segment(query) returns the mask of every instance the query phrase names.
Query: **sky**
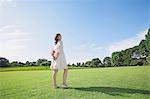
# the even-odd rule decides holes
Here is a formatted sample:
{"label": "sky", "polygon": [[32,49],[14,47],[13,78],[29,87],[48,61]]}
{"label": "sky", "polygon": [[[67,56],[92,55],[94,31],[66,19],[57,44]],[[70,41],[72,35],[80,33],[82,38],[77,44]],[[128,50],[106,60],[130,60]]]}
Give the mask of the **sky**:
{"label": "sky", "polygon": [[50,54],[52,49],[54,46],[54,37],[57,32],[62,33],[62,40],[64,44],[64,50],[67,61],[67,63],[85,62],[90,60],[93,58],[100,58],[102,61],[104,57],[111,56],[111,52],[118,51],[138,45],[141,40],[145,39],[145,35],[147,31],[150,26],[150,0],[0,0],[0,57],[4,57],[12,61],[17,61],[26,62],[27,60],[31,61],[35,61],[40,58],[45,58],[49,60],[53,60]]}

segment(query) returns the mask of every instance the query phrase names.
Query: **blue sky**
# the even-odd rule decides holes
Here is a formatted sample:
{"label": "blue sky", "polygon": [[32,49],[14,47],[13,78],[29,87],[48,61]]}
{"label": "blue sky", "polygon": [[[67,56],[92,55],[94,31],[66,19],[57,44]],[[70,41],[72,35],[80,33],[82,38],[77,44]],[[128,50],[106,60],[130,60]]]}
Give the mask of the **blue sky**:
{"label": "blue sky", "polygon": [[50,52],[54,45],[54,41],[53,40],[55,33],[59,32],[63,35],[64,49],[66,54],[67,62],[72,63],[87,61],[97,57],[101,59],[107,56],[111,56],[111,52],[122,50],[137,45],[144,37],[150,24],[150,4],[149,0],[0,0],[0,56],[8,58],[11,61],[16,60],[24,62],[28,60],[31,61],[35,61],[40,58],[46,58],[51,60]]}

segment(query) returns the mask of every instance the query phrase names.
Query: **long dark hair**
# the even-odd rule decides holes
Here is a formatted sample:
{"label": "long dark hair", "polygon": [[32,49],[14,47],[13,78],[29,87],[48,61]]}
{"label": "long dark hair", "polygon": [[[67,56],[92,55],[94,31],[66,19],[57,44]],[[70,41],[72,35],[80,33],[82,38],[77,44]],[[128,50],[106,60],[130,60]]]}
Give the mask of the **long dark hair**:
{"label": "long dark hair", "polygon": [[58,33],[56,34],[54,40],[55,38],[55,46],[57,44],[59,40],[58,37],[58,36],[62,36],[60,35],[62,34]]}

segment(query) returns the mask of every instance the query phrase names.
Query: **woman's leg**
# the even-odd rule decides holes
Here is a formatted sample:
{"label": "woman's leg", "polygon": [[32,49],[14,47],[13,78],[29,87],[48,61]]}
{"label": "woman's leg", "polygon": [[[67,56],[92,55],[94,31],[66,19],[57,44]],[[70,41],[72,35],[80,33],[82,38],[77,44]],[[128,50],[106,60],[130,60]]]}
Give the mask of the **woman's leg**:
{"label": "woman's leg", "polygon": [[56,77],[57,75],[58,69],[53,69],[52,76],[52,81],[54,89],[56,87],[57,87]]}
{"label": "woman's leg", "polygon": [[68,69],[64,69],[63,78],[63,85],[67,85],[66,81],[67,81]]}

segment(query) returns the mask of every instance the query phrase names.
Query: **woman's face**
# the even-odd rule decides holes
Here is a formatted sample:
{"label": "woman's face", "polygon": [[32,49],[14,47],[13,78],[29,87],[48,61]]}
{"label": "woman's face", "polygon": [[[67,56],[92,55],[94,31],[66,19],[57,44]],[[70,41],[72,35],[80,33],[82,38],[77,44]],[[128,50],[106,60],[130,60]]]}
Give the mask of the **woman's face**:
{"label": "woman's face", "polygon": [[59,35],[58,38],[60,41],[62,39],[61,35]]}

